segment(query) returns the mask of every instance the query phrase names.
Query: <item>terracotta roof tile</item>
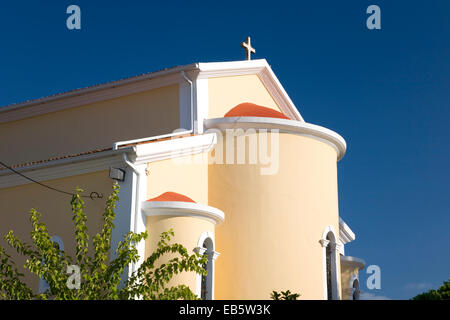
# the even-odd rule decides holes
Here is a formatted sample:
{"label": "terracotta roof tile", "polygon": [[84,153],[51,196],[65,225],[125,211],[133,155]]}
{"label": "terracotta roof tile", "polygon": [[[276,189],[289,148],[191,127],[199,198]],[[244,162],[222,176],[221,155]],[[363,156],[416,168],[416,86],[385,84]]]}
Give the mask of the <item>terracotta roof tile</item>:
{"label": "terracotta roof tile", "polygon": [[[97,149],[84,152],[67,155],[58,156],[42,160],[31,161],[17,164],[13,164],[9,166],[14,169],[27,167],[29,166],[46,163],[59,160],[73,158],[86,155],[99,153],[102,152],[112,150],[112,148],[106,148],[102,149]],[[0,170],[6,170],[8,169],[4,167],[0,167]]]}
{"label": "terracotta roof tile", "polygon": [[233,108],[226,113],[223,117],[239,117],[243,116],[252,117],[263,117],[276,118],[289,119],[289,117],[278,111],[273,109],[257,105],[249,102],[245,102],[238,105]]}
{"label": "terracotta roof tile", "polygon": [[147,200],[148,202],[161,201],[170,201],[185,202],[189,202],[196,203],[195,201],[190,198],[186,196],[175,192],[169,192],[166,192],[154,198],[149,199]]}

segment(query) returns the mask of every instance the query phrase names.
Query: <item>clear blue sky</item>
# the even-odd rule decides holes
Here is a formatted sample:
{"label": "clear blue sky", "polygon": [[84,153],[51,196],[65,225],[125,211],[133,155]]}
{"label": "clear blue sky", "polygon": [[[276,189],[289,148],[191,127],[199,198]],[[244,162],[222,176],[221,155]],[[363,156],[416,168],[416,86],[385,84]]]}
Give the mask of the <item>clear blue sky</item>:
{"label": "clear blue sky", "polygon": [[[339,165],[339,185],[340,213],[357,235],[357,240],[347,246],[347,254],[363,258],[367,263],[380,265],[382,273],[382,290],[367,290],[365,284],[366,272],[361,273],[362,289],[373,295],[399,299],[405,299],[432,287],[438,287],[442,281],[450,277],[449,227],[450,223],[450,21],[450,1],[364,1],[228,1],[6,1],[0,2],[0,106],[173,66],[199,62],[241,60],[244,56],[239,44],[249,34],[256,51],[254,58],[266,58],[306,121],[325,126],[338,132],[347,140],[348,152]],[[80,5],[82,13],[82,31],[69,31],[66,27],[66,7],[71,4]],[[381,7],[381,30],[366,29],[366,9],[371,3]]]}

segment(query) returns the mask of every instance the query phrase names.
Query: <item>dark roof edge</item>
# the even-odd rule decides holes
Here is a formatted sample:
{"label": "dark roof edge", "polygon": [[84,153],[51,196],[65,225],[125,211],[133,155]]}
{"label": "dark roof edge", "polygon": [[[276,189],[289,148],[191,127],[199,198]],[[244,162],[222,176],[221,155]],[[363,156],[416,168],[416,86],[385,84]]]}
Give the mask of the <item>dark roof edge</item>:
{"label": "dark roof edge", "polygon": [[174,67],[152,72],[141,74],[143,75],[134,76],[104,83],[67,91],[39,98],[4,106],[0,106],[0,113],[4,113],[31,106],[45,103],[94,92],[136,82],[143,81],[177,72],[195,70],[199,68],[197,63],[187,65]]}
{"label": "dark roof edge", "polygon": [[[71,155],[56,157],[50,159],[34,161],[30,161],[24,164],[15,164],[9,166],[19,172],[23,172],[45,168],[54,166],[65,165],[72,163],[87,161],[95,159],[103,158],[112,157],[125,153],[131,153],[135,152],[135,147],[131,146],[132,147],[127,147],[116,150],[112,150],[112,148],[108,148],[103,150],[95,150]],[[0,166],[0,177],[8,174],[13,174],[10,169]]]}

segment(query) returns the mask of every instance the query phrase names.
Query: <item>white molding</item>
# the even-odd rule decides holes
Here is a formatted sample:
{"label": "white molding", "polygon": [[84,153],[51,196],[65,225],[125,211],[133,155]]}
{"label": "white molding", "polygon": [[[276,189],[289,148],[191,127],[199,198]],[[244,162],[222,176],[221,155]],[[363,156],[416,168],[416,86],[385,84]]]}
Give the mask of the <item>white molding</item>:
{"label": "white molding", "polygon": [[[215,251],[215,238],[213,233],[209,231],[206,231],[201,234],[197,243],[197,247],[193,250],[202,255],[206,253],[207,249],[203,247],[203,244],[206,239],[211,239],[212,245],[212,249],[211,247],[212,252],[210,254],[212,253],[211,257],[212,259],[209,272],[212,274],[212,280],[210,285],[211,295],[211,299],[214,300],[214,292],[215,276],[214,272],[215,268],[215,260],[221,254]],[[196,294],[198,298],[201,298],[201,282],[202,276],[198,274],[196,276]]]}
{"label": "white molding", "polygon": [[207,248],[201,247],[196,247],[192,250],[195,252],[201,255],[205,254],[207,250]]}
{"label": "white molding", "polygon": [[[112,260],[117,257],[115,250],[120,242],[123,241],[124,237],[129,231],[133,231],[131,224],[132,219],[135,212],[134,207],[136,204],[136,182],[137,176],[130,167],[124,167],[125,173],[125,180],[117,182],[120,187],[118,195],[120,199],[115,210],[116,216],[114,223],[115,227],[112,231],[111,240],[111,246],[110,259]],[[125,269],[121,277],[121,283],[124,283],[128,279],[130,274],[134,267],[130,264]]]}
{"label": "white molding", "polygon": [[340,239],[344,245],[345,244],[355,240],[356,238],[355,234],[345,222],[342,218],[339,218],[339,233]]}
{"label": "white molding", "polygon": [[[206,248],[202,247],[196,247],[192,250],[195,252],[201,255],[205,254],[207,250]],[[212,255],[213,262],[214,261],[220,256],[220,253],[215,251],[214,251]]]}
{"label": "white molding", "polygon": [[194,83],[195,93],[194,113],[195,125],[194,132],[198,134],[202,134],[204,130],[203,126],[204,120],[208,118],[209,108],[209,90],[208,79],[201,78],[197,78]]}
{"label": "white molding", "polygon": [[280,108],[283,113],[292,119],[304,122],[303,118],[285,90],[276,76],[269,65],[258,74],[260,79],[275,101]]}
{"label": "white molding", "polygon": [[207,220],[217,225],[223,222],[225,217],[223,212],[216,208],[209,206],[190,202],[172,201],[146,201],[142,203],[142,210],[146,216],[158,216],[163,215],[167,216],[188,217],[193,217]]}
{"label": "white molding", "polygon": [[337,160],[342,159],[346,151],[346,143],[343,137],[331,130],[314,124],[292,120],[275,118],[261,117],[243,117],[230,117],[207,119],[204,123],[207,129],[217,128],[222,130],[227,129],[233,129],[237,128],[246,129],[250,128],[257,129],[276,129],[280,132],[302,135],[316,139],[326,143],[333,147],[337,153]]}
{"label": "white molding", "polygon": [[335,243],[335,250],[341,255],[345,254],[344,253],[344,247],[341,242],[340,239]]}
{"label": "white molding", "polygon": [[201,248],[204,242],[207,238],[210,238],[212,240],[213,244],[213,250],[215,250],[215,236],[213,232],[209,231],[204,231],[200,236],[198,241],[197,242],[197,247],[199,247]]}
{"label": "white molding", "polygon": [[198,67],[199,71],[198,78],[203,79],[219,77],[236,76],[242,75],[257,74],[263,70],[263,69],[268,67],[268,62],[264,59],[258,59],[254,60],[242,60],[238,61],[218,62],[198,63]]}
{"label": "white molding", "polygon": [[345,254],[345,245],[342,241],[342,240],[341,236],[339,239],[338,248],[340,254],[344,256]]}
{"label": "white molding", "polygon": [[206,152],[210,150],[217,142],[216,133],[208,133],[206,134],[184,137],[175,137],[169,140],[159,141],[143,144],[136,145],[136,155],[133,163],[145,163],[179,157],[194,154]]}
{"label": "white molding", "polygon": [[[327,281],[326,258],[326,249],[329,245],[331,249],[331,262],[332,266],[331,270],[331,274],[333,285],[332,296],[333,300],[340,300],[339,283],[340,275],[337,274],[338,270],[338,256],[337,243],[338,239],[335,231],[332,225],[328,225],[322,233],[322,236],[319,242],[322,248],[322,254],[323,276],[323,284],[324,300],[327,300],[328,294]],[[325,239],[330,232],[333,236],[332,241]]]}
{"label": "white molding", "polygon": [[[118,151],[107,151],[76,157],[46,162],[21,168],[15,168],[15,170],[37,181],[45,181],[73,176],[105,170],[108,170],[110,166],[115,166],[122,167],[123,163],[121,154],[125,152],[129,152],[133,150],[133,148],[125,148]],[[32,182],[14,173],[7,169],[0,171],[0,188],[5,188],[28,184],[32,183]]]}
{"label": "white molding", "polygon": [[[141,199],[145,199],[147,195],[147,176],[145,173],[147,166],[144,162],[143,164],[134,164],[137,169],[139,174],[133,172],[134,180],[137,182],[134,187],[135,189],[132,196],[133,198],[134,209],[131,213],[130,222],[130,230],[138,234],[146,231],[146,216],[142,210],[142,203]],[[137,252],[138,250],[139,259],[136,263],[132,263],[130,272],[136,271],[144,261],[145,255],[145,240],[143,240],[136,245]]]}

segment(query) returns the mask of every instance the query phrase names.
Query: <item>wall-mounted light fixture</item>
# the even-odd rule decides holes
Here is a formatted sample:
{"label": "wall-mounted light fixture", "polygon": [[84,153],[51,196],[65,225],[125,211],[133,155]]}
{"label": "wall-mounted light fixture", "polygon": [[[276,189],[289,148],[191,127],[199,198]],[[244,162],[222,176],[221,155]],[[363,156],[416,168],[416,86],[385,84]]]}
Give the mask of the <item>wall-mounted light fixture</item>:
{"label": "wall-mounted light fixture", "polygon": [[124,181],[125,175],[125,171],[122,169],[118,168],[110,167],[109,176],[110,178],[115,180],[118,181]]}

